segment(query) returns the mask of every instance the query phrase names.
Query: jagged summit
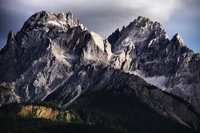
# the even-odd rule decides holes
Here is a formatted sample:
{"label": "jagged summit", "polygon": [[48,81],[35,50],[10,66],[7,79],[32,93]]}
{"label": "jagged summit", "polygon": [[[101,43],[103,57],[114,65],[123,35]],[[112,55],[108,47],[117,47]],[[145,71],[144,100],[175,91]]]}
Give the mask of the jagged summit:
{"label": "jagged summit", "polygon": [[[41,11],[42,12],[38,12],[31,16],[24,24],[21,30],[17,33],[16,37],[19,45],[21,46],[19,47],[30,48],[34,47],[42,41],[45,42],[44,38],[49,38],[54,39],[58,37],[62,34],[64,35],[65,34],[68,32],[74,31],[73,30],[73,28],[76,28],[76,30],[83,31],[87,31],[87,28],[83,26],[77,18],[75,18],[71,12],[65,13],[64,12],[57,14],[55,14],[51,12]],[[32,39],[27,40],[28,38],[28,34],[30,35]],[[30,41],[29,42],[27,45],[26,41]]]}
{"label": "jagged summit", "polygon": [[[118,88],[126,85],[131,86],[134,95],[146,103],[161,114],[165,114],[183,124],[188,126],[187,122],[192,122],[196,117],[192,111],[185,106],[183,107],[184,113],[174,112],[174,107],[181,105],[182,102],[172,102],[177,100],[171,94],[181,97],[183,101],[192,106],[193,110],[200,113],[200,92],[199,88],[200,56],[187,48],[180,36],[177,34],[170,40],[165,30],[160,23],[151,21],[150,19],[140,16],[135,20],[121,30],[117,29],[114,33],[104,40],[101,36],[93,32],[88,31],[72,13],[63,13],[55,14],[51,12],[42,11],[35,14],[27,20],[22,28],[15,36],[13,32],[9,32],[7,44],[0,53],[0,89],[0,106],[12,102],[23,102],[49,99],[60,106],[67,107],[83,94],[87,92],[108,88]],[[167,105],[161,107],[160,104],[167,101]],[[140,88],[136,88],[139,84]]]}
{"label": "jagged summit", "polygon": [[181,34],[176,33],[170,41],[171,42],[168,47],[168,49],[171,49],[171,51],[169,51],[169,54],[173,53],[172,56],[176,56],[174,54],[175,52],[173,51],[179,51],[175,53],[180,54],[194,53],[193,50],[189,49],[185,44],[183,40],[180,35]]}
{"label": "jagged summit", "polygon": [[64,12],[57,14],[55,14],[51,12],[41,11],[42,12],[38,12],[33,15],[25,22],[23,28],[22,26],[22,31],[28,31],[33,29],[34,28],[38,28],[42,27],[46,29],[47,31],[50,27],[54,26],[61,27],[59,28],[65,29],[69,27],[71,28],[74,27],[79,26],[84,29],[85,29],[78,19],[73,17],[73,14],[71,12],[65,13]]}
{"label": "jagged summit", "polygon": [[156,21],[155,22],[146,17],[139,16],[139,17],[129,24],[127,27],[132,28],[137,27],[142,29],[149,28],[151,30],[161,30],[162,32],[162,30],[166,32],[166,31],[161,24],[162,23],[160,23]]}
{"label": "jagged summit", "polygon": [[0,53],[3,52],[7,51],[9,48],[11,53],[14,52],[11,50],[14,50],[16,40],[14,32],[12,30],[8,33],[7,40],[7,44],[6,42],[7,46],[6,44],[5,47],[0,50]]}
{"label": "jagged summit", "polygon": [[[165,29],[164,29],[160,23],[151,21],[149,18],[147,18],[139,16],[139,17],[132,22],[127,26],[125,27],[120,31],[117,29],[112,35],[108,37],[108,41],[113,45],[115,44],[116,45],[112,47],[112,51],[115,52],[119,50],[117,49],[121,49],[122,44],[127,44],[127,42],[131,42],[135,44],[133,45],[147,45],[147,42],[149,42],[149,40],[155,39],[159,40],[160,39],[164,39],[168,40],[169,39]],[[124,40],[126,42],[122,43],[120,43]]]}
{"label": "jagged summit", "polygon": [[[175,34],[173,38],[170,40],[165,30],[160,23],[154,22],[147,18],[139,16],[139,17],[121,30],[117,29],[113,34],[108,37],[108,41],[111,43],[113,55],[114,55],[110,63],[116,68],[122,69],[127,72],[132,73],[139,76],[145,80],[149,83],[159,87],[163,90],[173,93],[182,97],[188,101],[196,107],[200,106],[200,102],[195,101],[200,101],[200,97],[194,97],[193,93],[200,95],[199,86],[200,81],[196,81],[190,84],[191,77],[200,77],[196,74],[200,72],[200,68],[199,67],[200,61],[199,57],[195,56],[196,54],[185,45],[182,39],[179,34]],[[188,72],[194,70],[192,73]],[[188,64],[193,64],[193,66]]]}
{"label": "jagged summit", "polygon": [[7,41],[11,40],[11,39],[15,38],[14,32],[11,30],[8,35],[8,37]]}
{"label": "jagged summit", "polygon": [[[78,19],[74,18],[72,13],[61,13],[57,15],[51,12],[42,11],[35,14],[28,19],[25,23],[22,29],[18,32],[16,36],[11,32],[8,36],[8,42],[5,47],[6,49],[0,53],[0,83],[7,82],[16,82],[11,85],[20,96],[22,101],[27,101],[25,100],[32,99],[35,95],[39,95],[36,97],[38,98],[52,90],[55,86],[65,78],[69,77],[71,73],[82,65],[90,63],[102,63],[106,64],[111,55],[109,43],[105,41],[97,34],[89,31],[85,28],[80,23]],[[26,80],[27,80],[25,84],[23,84],[24,80]],[[5,63],[9,61],[9,63]],[[27,77],[26,79],[23,77]]]}
{"label": "jagged summit", "polygon": [[173,36],[172,41],[179,41],[177,42],[181,45],[179,46],[186,46],[184,43],[184,42],[179,33],[177,33]]}
{"label": "jagged summit", "polygon": [[154,22],[148,18],[146,17],[144,17],[140,16],[131,23],[136,24],[134,25],[139,26],[143,27],[149,25],[157,26],[158,27],[162,27],[163,28],[161,24],[160,23],[155,21],[156,22]]}

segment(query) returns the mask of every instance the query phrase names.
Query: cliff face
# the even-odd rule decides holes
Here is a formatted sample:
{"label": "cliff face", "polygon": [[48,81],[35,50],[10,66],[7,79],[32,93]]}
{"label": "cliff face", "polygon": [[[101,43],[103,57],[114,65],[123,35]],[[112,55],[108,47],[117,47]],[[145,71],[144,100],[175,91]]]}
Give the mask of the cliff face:
{"label": "cliff face", "polygon": [[45,94],[50,92],[60,84],[68,79],[69,76],[78,68],[82,65],[95,62],[100,63],[107,63],[109,50],[108,50],[107,43],[102,40],[100,36],[92,32],[87,31],[87,30],[76,18],[75,19],[71,13],[63,13],[56,15],[52,13],[46,12],[43,11],[35,14],[26,21],[20,32],[18,32],[16,36],[11,32],[8,37],[8,41],[6,46],[1,50],[0,55],[0,62],[1,66],[0,71],[0,83],[14,89],[9,94],[15,94],[20,97],[12,98],[8,98],[11,96],[4,97],[5,93],[1,90],[2,97],[1,104],[12,102],[22,102],[30,100],[41,99]]}
{"label": "cliff face", "polygon": [[200,93],[200,55],[199,53],[195,53],[186,46],[183,41],[179,34],[174,35],[174,37],[170,40],[166,32],[160,23],[151,21],[147,18],[139,17],[131,23],[120,31],[118,30],[108,37],[108,40],[111,44],[114,55],[111,61],[112,66],[116,68],[120,68],[127,72],[137,75],[144,79],[147,82],[158,87],[163,90],[176,95],[182,98],[187,101],[195,107],[199,113],[200,101],[199,97]]}
{"label": "cliff face", "polygon": [[[162,115],[173,119],[188,127],[198,129],[200,107],[200,54],[192,52],[185,44],[178,33],[170,40],[161,24],[143,17],[139,17],[121,30],[117,30],[105,40],[99,35],[93,32],[88,31],[71,13],[65,13],[55,14],[43,11],[35,14],[27,20],[22,28],[16,35],[11,31],[8,36],[8,40],[6,45],[0,52],[0,105],[16,102],[20,103],[25,102],[33,102],[37,100],[49,101],[57,104],[65,108],[69,107],[82,95],[86,93],[104,89],[109,90],[113,90],[126,87],[128,91],[134,92],[129,94],[133,97],[137,97],[140,101],[146,104],[153,110]],[[42,107],[39,112],[36,111],[37,116],[55,119],[57,113]],[[25,110],[34,110],[36,107],[25,107]],[[42,112],[48,112],[46,115]]]}
{"label": "cliff face", "polygon": [[[198,128],[199,120],[199,116],[192,106],[182,99],[172,94],[166,93],[154,86],[147,83],[139,77],[128,73],[126,73],[121,70],[117,70],[109,66],[98,66],[89,65],[82,67],[72,75],[64,85],[59,87],[57,90],[46,96],[44,100],[47,102],[52,102],[57,104],[65,108],[69,108],[77,100],[86,99],[80,95],[84,95],[88,93],[93,93],[97,92],[101,89],[106,95],[106,90],[115,92],[119,92],[115,94],[121,94],[121,93],[131,97],[137,97],[140,102],[144,103],[154,110],[158,113],[166,117],[171,118],[175,120],[188,127],[191,127],[190,122],[193,122],[192,127]],[[103,94],[101,98],[105,100]],[[118,104],[117,103],[112,104]]]}

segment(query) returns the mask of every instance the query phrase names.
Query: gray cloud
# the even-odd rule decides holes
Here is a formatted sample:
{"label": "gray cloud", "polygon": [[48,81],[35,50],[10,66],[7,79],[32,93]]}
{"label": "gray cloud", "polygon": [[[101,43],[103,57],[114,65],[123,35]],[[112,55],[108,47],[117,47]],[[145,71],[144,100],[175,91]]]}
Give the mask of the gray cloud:
{"label": "gray cloud", "polygon": [[182,6],[182,4],[181,0],[125,0],[100,0],[96,1],[92,0],[77,0],[69,1],[57,0],[56,3],[52,0],[43,0],[42,3],[45,3],[45,7],[41,4],[41,0],[34,0],[30,1],[24,0],[20,0],[20,1],[32,10],[35,11],[45,10],[54,12],[58,13],[64,11],[70,11],[74,13],[89,30],[92,30],[100,34],[104,37],[106,37],[117,28],[127,24],[135,19],[139,15],[148,17],[154,20],[160,21],[163,22],[168,20],[171,15],[174,11]]}
{"label": "gray cloud", "polygon": [[[16,33],[22,26],[25,20],[29,18],[33,14],[42,10],[51,11],[56,13],[65,12],[72,12],[88,29],[98,33],[105,38],[118,28],[122,27],[124,25],[128,25],[132,21],[138,16],[142,16],[149,17],[151,20],[160,22],[167,25],[167,27],[172,23],[170,18],[178,11],[181,10],[189,5],[193,7],[191,12],[195,11],[199,6],[195,3],[199,0],[191,0],[191,2],[184,0],[122,0],[95,0],[97,1],[91,0],[70,0],[72,1],[59,0],[53,1],[55,0],[19,0],[15,1],[11,0],[1,0],[0,7],[0,18],[2,18],[0,25],[0,38],[6,38],[8,32],[12,29]],[[189,10],[187,14],[177,12],[180,20],[186,16],[188,18],[192,16]],[[177,25],[178,20],[174,19],[173,19]],[[196,16],[192,17],[196,19]],[[2,45],[0,43],[0,48]]]}

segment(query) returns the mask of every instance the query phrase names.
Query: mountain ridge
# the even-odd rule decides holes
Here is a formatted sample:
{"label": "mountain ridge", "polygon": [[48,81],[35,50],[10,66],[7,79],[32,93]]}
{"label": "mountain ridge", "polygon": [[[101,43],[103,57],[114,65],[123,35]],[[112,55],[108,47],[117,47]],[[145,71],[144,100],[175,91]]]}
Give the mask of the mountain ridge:
{"label": "mountain ridge", "polygon": [[[183,124],[198,130],[200,106],[200,91],[199,87],[200,67],[200,54],[192,52],[185,44],[178,33],[170,40],[165,30],[160,23],[151,21],[152,20],[140,16],[126,27],[123,27],[121,31],[117,30],[105,40],[98,34],[89,31],[82,25],[78,19],[74,18],[72,13],[66,13],[54,14],[50,12],[43,11],[35,14],[28,19],[24,24],[21,30],[16,35],[11,31],[8,36],[8,40],[6,45],[0,52],[0,104],[2,105],[14,102],[22,103],[28,101],[33,102],[37,100],[46,100],[55,103],[66,108],[87,91],[89,90],[94,91],[104,88],[118,88],[122,85],[128,85],[137,95],[140,100],[150,106],[150,108],[161,114],[167,113],[169,117]],[[183,110],[183,112],[178,111],[175,105]],[[176,96],[182,99],[177,101]],[[193,109],[190,108],[186,105],[189,104]],[[151,88],[155,88],[152,92]],[[187,103],[183,105],[183,101]]]}
{"label": "mountain ridge", "polygon": [[[153,22],[146,18],[138,17],[138,18],[120,31],[118,30],[109,37],[108,39],[112,46],[112,50],[116,55],[111,63],[115,67],[120,69],[123,65],[122,69],[128,72],[131,72],[139,76],[148,82],[166,91],[174,93],[174,94],[182,97],[189,102],[195,106],[200,106],[193,102],[199,101],[198,97],[195,99],[193,99],[194,93],[198,93],[199,96],[199,81],[200,83],[199,76],[200,69],[199,65],[200,61],[199,57],[199,53],[195,53],[186,46],[181,38],[179,34],[175,34],[173,38],[169,40],[168,36],[162,26],[158,22]],[[191,85],[190,78],[188,80],[187,77],[195,77],[196,81],[195,80],[196,84]],[[173,82],[178,82],[179,84],[183,83],[184,89],[180,86],[176,86]],[[194,66],[188,65],[192,62],[194,62]],[[181,93],[180,90],[186,91]],[[142,24],[138,24],[138,22],[142,22]],[[161,82],[160,84],[154,80]],[[188,68],[183,66],[189,66]]]}

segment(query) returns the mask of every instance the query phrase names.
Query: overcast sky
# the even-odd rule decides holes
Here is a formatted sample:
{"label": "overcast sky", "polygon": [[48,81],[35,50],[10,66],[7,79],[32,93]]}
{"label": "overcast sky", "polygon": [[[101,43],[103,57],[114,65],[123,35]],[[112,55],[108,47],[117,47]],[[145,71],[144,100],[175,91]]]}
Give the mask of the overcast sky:
{"label": "overcast sky", "polygon": [[99,34],[105,38],[117,29],[122,27],[123,25],[127,25],[139,16],[149,17],[151,20],[161,22],[168,34],[171,39],[175,33],[179,33],[187,46],[196,52],[200,52],[200,12],[200,0],[0,0],[0,49],[6,44],[7,35],[10,30],[13,30],[15,34],[20,30],[23,24],[29,17],[35,13],[43,10],[47,11],[51,11],[55,13],[66,12],[72,12],[76,18],[77,17],[90,31],[93,31]]}

